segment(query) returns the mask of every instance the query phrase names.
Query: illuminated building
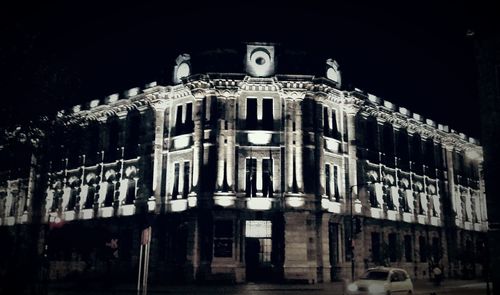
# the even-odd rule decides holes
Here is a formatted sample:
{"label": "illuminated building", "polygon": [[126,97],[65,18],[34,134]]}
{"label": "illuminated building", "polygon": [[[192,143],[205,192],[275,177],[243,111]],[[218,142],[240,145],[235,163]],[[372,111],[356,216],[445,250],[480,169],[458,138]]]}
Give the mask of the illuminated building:
{"label": "illuminated building", "polygon": [[[121,95],[115,94],[59,113],[46,133],[47,153],[32,158],[47,161],[47,171],[34,171],[33,165],[22,178],[3,173],[0,219],[2,227],[18,227],[32,223],[31,200],[43,197],[41,213],[43,223],[52,223],[59,218],[65,224],[47,234],[51,279],[62,278],[73,272],[99,274],[105,267],[101,249],[110,238],[118,238],[119,257],[113,260],[119,277],[127,279],[135,278],[139,253],[141,214],[149,211],[153,232],[150,268],[152,280],[208,280],[225,279],[239,282],[259,280],[297,280],[319,282],[350,277],[352,256],[350,236],[353,231],[355,271],[357,275],[368,267],[383,264],[405,268],[413,277],[428,278],[431,262],[443,264],[447,276],[481,275],[481,262],[477,257],[482,251],[487,224],[484,185],[481,177],[482,151],[478,141],[359,89],[345,90],[341,87],[341,74],[335,61],[327,59],[325,76],[275,74],[278,56],[273,45],[255,43],[247,45],[244,74],[209,73],[192,75],[190,55],[183,54],[176,61],[173,86],[163,86],[152,83],[143,89],[133,88]],[[35,185],[37,172],[48,176],[43,195],[36,195],[30,185]],[[351,203],[355,228],[351,229]]]}

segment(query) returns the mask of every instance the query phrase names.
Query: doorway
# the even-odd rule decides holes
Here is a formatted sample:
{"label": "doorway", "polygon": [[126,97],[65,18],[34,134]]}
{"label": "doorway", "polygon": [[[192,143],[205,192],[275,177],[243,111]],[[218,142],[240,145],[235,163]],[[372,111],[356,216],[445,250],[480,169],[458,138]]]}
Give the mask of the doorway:
{"label": "doorway", "polygon": [[263,220],[247,220],[245,228],[245,251],[246,273],[247,281],[260,281],[269,280],[272,276],[273,272],[271,259],[272,249],[272,222]]}

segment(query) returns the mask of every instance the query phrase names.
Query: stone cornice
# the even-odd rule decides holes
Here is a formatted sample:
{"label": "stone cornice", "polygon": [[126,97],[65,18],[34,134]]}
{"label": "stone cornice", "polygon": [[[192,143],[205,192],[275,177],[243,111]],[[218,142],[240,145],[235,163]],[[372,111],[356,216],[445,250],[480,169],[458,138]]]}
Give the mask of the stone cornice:
{"label": "stone cornice", "polygon": [[235,88],[235,87],[230,86],[227,88],[222,88],[218,89],[215,91],[216,95],[221,97],[228,98],[233,98],[239,96],[240,94],[239,88]]}
{"label": "stone cornice", "polygon": [[167,94],[167,98],[170,99],[176,99],[191,96],[192,94],[191,89],[185,85],[184,84],[180,84],[180,85],[173,86],[170,90],[171,91]]}
{"label": "stone cornice", "polygon": [[315,79],[311,76],[284,76],[265,78],[259,78],[247,76],[233,76],[226,78],[217,77],[211,80],[209,75],[194,75],[185,80],[183,84],[172,86],[157,86],[146,89],[142,93],[129,98],[119,100],[103,105],[98,105],[87,110],[80,111],[67,115],[63,115],[56,120],[66,125],[71,124],[82,124],[88,120],[96,120],[127,112],[134,109],[142,111],[151,105],[157,109],[166,107],[166,100],[193,97],[197,99],[213,95],[228,98],[238,97],[245,91],[279,92],[281,96],[288,99],[301,100],[307,95],[319,101],[325,100],[341,104],[346,112],[352,114],[359,113],[377,118],[379,122],[386,122],[401,128],[407,129],[411,133],[417,133],[426,138],[431,138],[436,141],[461,150],[472,149],[480,151],[481,147],[472,140],[468,141],[465,135],[461,136],[452,132],[447,132],[447,129],[436,128],[436,124],[430,120],[425,121],[422,117],[416,114],[410,117],[411,113],[403,108],[398,108],[392,104],[372,95],[367,95],[359,90],[343,92],[321,79]]}
{"label": "stone cornice", "polygon": [[65,125],[84,125],[88,121],[104,121],[111,116],[125,117],[127,113],[133,110],[137,110],[141,112],[145,111],[150,105],[152,100],[155,99],[156,95],[150,94],[147,95],[141,94],[131,98],[122,100],[121,100],[105,105],[100,105],[96,107],[60,117],[55,120]]}
{"label": "stone cornice", "polygon": [[283,89],[281,92],[282,97],[289,99],[296,100],[302,100],[304,99],[306,95],[306,91],[304,90],[293,90]]}
{"label": "stone cornice", "polygon": [[257,78],[246,76],[243,81],[242,80],[239,84],[240,91],[254,91],[271,92],[280,91],[282,87],[278,82],[276,78]]}

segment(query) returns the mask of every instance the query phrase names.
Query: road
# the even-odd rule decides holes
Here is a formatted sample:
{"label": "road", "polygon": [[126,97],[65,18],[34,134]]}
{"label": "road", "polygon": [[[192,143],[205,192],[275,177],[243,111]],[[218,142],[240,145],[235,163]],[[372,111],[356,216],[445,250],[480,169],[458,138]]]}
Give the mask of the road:
{"label": "road", "polygon": [[[310,285],[298,284],[262,284],[252,283],[233,285],[177,285],[173,286],[161,285],[153,285],[148,289],[150,295],[163,294],[197,294],[204,295],[208,294],[227,295],[245,294],[268,295],[302,295],[306,294],[319,295],[343,294],[343,282],[335,282],[333,283],[327,283]],[[486,294],[486,283],[478,281],[468,281],[455,280],[443,282],[442,286],[436,287],[427,281],[414,282],[415,290],[414,294],[432,294],[433,292],[437,295],[441,294],[466,295],[482,295]],[[81,294],[90,295],[113,294],[137,294],[133,285],[122,285],[111,287],[101,287],[98,285],[86,284],[82,286],[62,285],[50,285],[49,290],[49,295],[77,295]]]}

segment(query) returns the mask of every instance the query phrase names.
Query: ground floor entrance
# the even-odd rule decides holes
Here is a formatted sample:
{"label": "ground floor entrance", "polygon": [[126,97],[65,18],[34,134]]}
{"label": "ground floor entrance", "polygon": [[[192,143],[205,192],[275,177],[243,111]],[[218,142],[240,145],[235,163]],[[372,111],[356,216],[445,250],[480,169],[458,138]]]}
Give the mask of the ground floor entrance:
{"label": "ground floor entrance", "polygon": [[246,275],[247,281],[261,281],[268,280],[273,277],[272,250],[273,241],[272,238],[272,221],[262,220],[247,220],[245,224],[245,253]]}

